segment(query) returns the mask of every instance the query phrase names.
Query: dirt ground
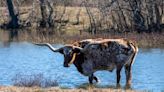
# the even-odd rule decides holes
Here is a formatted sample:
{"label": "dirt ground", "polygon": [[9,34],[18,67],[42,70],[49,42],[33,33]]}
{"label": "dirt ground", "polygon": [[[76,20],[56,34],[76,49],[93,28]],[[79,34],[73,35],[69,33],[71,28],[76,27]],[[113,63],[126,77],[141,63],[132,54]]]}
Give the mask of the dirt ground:
{"label": "dirt ground", "polygon": [[118,89],[114,89],[108,88],[110,89],[106,88],[95,88],[81,89],[63,89],[56,87],[46,88],[32,87],[22,87],[8,86],[0,86],[0,92],[140,92],[142,91],[130,90]]}

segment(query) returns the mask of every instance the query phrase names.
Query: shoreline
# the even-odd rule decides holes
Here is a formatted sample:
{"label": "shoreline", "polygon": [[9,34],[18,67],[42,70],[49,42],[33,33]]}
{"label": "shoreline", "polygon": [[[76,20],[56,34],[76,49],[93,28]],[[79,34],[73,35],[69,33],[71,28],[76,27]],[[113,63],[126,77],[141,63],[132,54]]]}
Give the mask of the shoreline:
{"label": "shoreline", "polygon": [[12,37],[9,31],[0,31],[0,41],[4,43],[11,42],[20,42],[24,41],[29,42],[45,43],[43,42],[54,44],[71,44],[77,41],[83,40],[86,39],[102,38],[107,39],[125,38],[126,38],[136,42],[139,48],[164,48],[164,32],[160,33],[139,33],[141,34],[135,33],[104,33],[93,35],[90,34],[86,32],[83,32],[83,34],[75,33],[74,35],[73,33],[69,34],[65,33],[66,34],[56,33],[49,33],[48,31],[44,33],[36,31],[18,31],[17,35]]}
{"label": "shoreline", "polygon": [[[0,86],[0,92],[137,92],[136,90],[132,90],[128,89],[127,90],[123,89],[119,89],[105,88],[94,88],[82,89],[83,88],[76,89],[78,88],[72,89],[64,89],[57,87],[44,88],[36,87],[23,87],[9,86]],[[140,90],[139,92],[141,92]]]}

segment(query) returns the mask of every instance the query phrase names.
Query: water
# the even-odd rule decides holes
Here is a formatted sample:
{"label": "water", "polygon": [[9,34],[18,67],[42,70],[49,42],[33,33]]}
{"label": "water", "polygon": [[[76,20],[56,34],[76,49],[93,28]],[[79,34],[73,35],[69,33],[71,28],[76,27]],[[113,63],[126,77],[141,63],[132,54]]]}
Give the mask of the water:
{"label": "water", "polygon": [[[26,42],[23,42],[19,43],[11,43],[9,47],[4,47],[1,42],[0,45],[0,85],[11,85],[13,84],[12,79],[17,74],[43,74],[45,77],[58,80],[60,87],[65,87],[70,88],[81,87],[87,84],[88,82],[88,78],[78,73],[74,65],[72,65],[68,68],[64,68],[63,65],[63,57],[61,54],[52,52],[46,47],[40,47]],[[164,49],[139,49],[139,52],[136,58],[135,62],[133,66],[133,70],[132,89],[145,90],[164,90]],[[95,75],[102,81],[95,86],[102,87],[111,87],[115,86],[116,80],[116,75],[114,70],[111,74],[111,72],[105,71],[100,71],[95,73]],[[122,73],[121,81],[121,85],[124,87],[125,83],[125,79],[124,68],[121,73]],[[62,45],[54,45],[54,47],[59,47]]]}

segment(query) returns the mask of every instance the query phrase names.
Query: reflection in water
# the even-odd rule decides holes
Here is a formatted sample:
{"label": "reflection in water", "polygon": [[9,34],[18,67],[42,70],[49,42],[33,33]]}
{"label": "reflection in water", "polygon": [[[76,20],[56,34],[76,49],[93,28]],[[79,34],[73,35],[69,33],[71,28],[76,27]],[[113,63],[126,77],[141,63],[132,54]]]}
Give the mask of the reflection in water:
{"label": "reflection in water", "polygon": [[[32,44],[24,42],[20,42],[22,43],[12,43],[11,42],[10,47],[5,48],[0,44],[0,72],[1,70],[0,77],[0,85],[12,85],[12,81],[11,79],[17,74],[36,74],[40,73],[44,75],[45,77],[58,80],[60,87],[65,88],[75,88],[73,87],[82,88],[87,88],[88,86],[88,77],[81,75],[76,69],[74,65],[72,65],[68,68],[64,68],[63,65],[63,57],[61,54],[52,52],[46,47],[42,47],[36,46]],[[164,65],[163,59],[164,55],[164,49],[139,49],[139,52],[134,63],[133,67],[132,76],[133,74],[132,83],[132,89],[136,89],[163,90],[164,88],[164,69],[163,65]],[[94,74],[99,78],[101,82],[97,84],[94,85],[94,87],[116,88],[116,73],[115,69],[112,73],[107,71],[99,71]],[[121,88],[125,88],[126,79],[124,69],[123,69],[121,73],[122,77],[121,78]],[[56,47],[62,46],[60,45],[53,45]]]}
{"label": "reflection in water", "polygon": [[10,46],[10,42],[13,42],[14,40],[18,42],[19,41],[18,38],[18,30],[13,30],[15,29],[11,30],[3,31],[1,33],[1,38],[0,42],[2,39],[3,46],[7,47]]}
{"label": "reflection in water", "polygon": [[16,39],[17,42],[18,40],[18,30],[10,30],[9,33],[9,42],[12,42],[14,40],[12,39]]}
{"label": "reflection in water", "polygon": [[10,42],[14,42],[25,41],[32,41],[39,42],[43,42],[47,41],[48,42],[52,42],[56,40],[50,38],[58,36],[59,38],[60,33],[57,32],[50,28],[51,29],[47,28],[41,29],[40,28],[34,29],[30,29],[26,28],[28,29],[16,29],[4,30],[0,30],[0,42],[2,42],[4,46],[8,47],[9,45],[10,47]]}

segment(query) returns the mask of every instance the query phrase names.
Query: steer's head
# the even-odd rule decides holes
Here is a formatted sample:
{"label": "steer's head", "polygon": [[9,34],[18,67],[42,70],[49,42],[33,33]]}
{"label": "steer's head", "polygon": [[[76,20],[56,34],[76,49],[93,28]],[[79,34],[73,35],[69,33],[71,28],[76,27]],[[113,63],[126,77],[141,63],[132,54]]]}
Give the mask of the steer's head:
{"label": "steer's head", "polygon": [[70,45],[66,45],[62,47],[57,49],[52,46],[51,44],[47,43],[33,43],[36,45],[42,46],[46,46],[50,48],[53,52],[58,52],[64,55],[64,65],[63,63],[64,67],[69,67],[71,63],[72,64],[75,60],[77,55],[81,53],[82,49],[81,47]]}
{"label": "steer's head", "polygon": [[69,67],[71,63],[72,64],[75,60],[77,55],[81,52],[82,48],[75,46],[67,45],[69,46],[65,46],[63,47],[58,49],[57,51],[64,55],[64,62],[63,66],[65,67]]}

